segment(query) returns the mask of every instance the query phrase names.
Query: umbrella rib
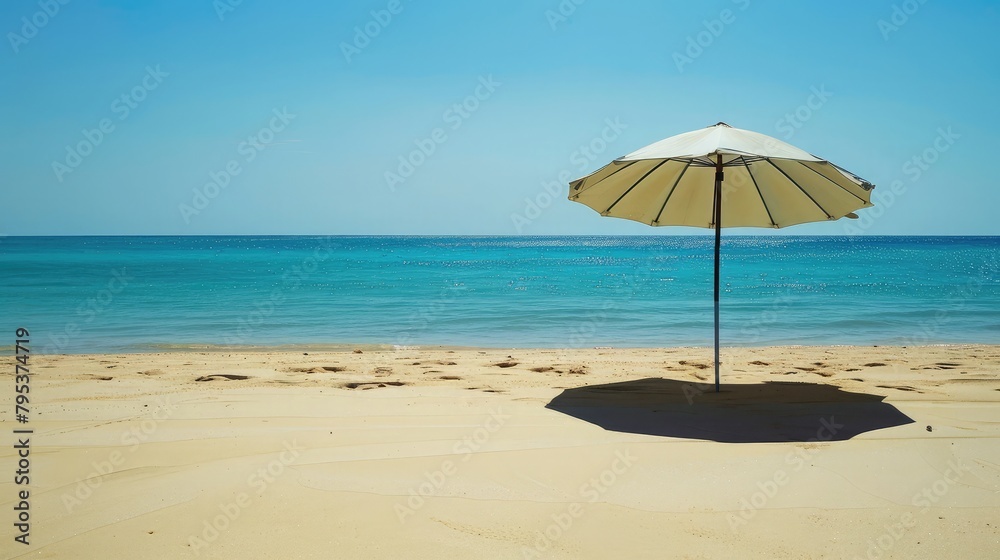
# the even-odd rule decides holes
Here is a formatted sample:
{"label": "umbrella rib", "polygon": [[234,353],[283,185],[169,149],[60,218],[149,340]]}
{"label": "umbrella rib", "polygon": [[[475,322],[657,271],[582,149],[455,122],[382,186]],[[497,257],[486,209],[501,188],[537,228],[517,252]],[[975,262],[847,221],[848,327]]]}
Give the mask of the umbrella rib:
{"label": "umbrella rib", "polygon": [[[862,182],[861,186],[864,190],[869,191],[875,187],[871,182],[831,162],[826,161],[832,166],[837,169],[846,175],[849,175]],[[867,186],[871,188],[866,188],[865,185],[869,185]]]}
{"label": "umbrella rib", "polygon": [[653,222],[654,224],[658,223],[663,211],[669,200],[683,176],[691,165],[691,161],[688,161],[685,166],[680,173],[674,183],[667,195],[662,206]]}
{"label": "umbrella rib", "polygon": [[598,183],[607,179],[608,179],[619,172],[624,170],[641,160],[635,160],[627,163],[618,169],[617,169],[607,176],[602,179]]}
{"label": "umbrella rib", "polygon": [[771,159],[765,159],[769,164],[777,170],[785,177],[813,202],[829,219],[833,219],[833,216],[822,207],[814,198],[783,170],[772,162]]}
{"label": "umbrella rib", "polygon": [[812,171],[821,177],[834,184],[849,194],[853,196],[862,202],[867,202],[861,197],[850,191],[835,181],[829,178],[803,163],[801,163],[802,166]]}
{"label": "umbrella rib", "polygon": [[763,196],[759,186],[752,172],[751,168],[750,163],[747,163],[746,166],[747,171],[759,195],[760,199],[771,222],[772,226],[778,227]]}
{"label": "umbrella rib", "polygon": [[607,214],[615,206],[648,176],[662,166],[672,160],[666,159],[655,166],[647,172],[630,187],[613,203],[601,214]]}

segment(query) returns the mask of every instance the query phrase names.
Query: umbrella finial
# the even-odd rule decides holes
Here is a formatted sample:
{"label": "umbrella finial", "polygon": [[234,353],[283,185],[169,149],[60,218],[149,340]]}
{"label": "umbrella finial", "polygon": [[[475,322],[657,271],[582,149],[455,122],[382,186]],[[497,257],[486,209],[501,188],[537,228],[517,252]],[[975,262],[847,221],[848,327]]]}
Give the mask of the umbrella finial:
{"label": "umbrella finial", "polygon": [[719,126],[723,126],[728,128],[732,128],[731,126],[724,122],[720,121],[715,125],[712,126],[718,127]]}

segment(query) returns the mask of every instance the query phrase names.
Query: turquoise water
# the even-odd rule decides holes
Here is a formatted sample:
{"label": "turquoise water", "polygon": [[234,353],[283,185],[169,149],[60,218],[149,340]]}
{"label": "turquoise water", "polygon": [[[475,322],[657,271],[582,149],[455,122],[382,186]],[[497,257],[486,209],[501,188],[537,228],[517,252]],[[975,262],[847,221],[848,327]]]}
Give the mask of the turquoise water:
{"label": "turquoise water", "polygon": [[[0,347],[10,347],[17,327],[29,328],[36,353],[73,353],[147,350],[187,345],[357,344],[552,347],[711,345],[712,341],[712,237],[640,237],[10,237],[0,240],[0,323]],[[724,345],[808,344],[905,344],[968,342],[1000,343],[1000,237],[757,237],[723,236],[722,340]]]}

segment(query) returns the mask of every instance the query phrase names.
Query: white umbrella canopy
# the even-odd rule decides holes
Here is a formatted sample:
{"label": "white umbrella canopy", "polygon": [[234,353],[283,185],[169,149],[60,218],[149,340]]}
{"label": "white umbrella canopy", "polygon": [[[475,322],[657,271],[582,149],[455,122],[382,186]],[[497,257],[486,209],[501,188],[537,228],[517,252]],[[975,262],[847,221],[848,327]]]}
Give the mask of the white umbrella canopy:
{"label": "white umbrella canopy", "polygon": [[633,220],[655,226],[672,225],[714,228],[714,180],[720,158],[725,177],[722,193],[725,209],[720,227],[761,227],[778,228],[802,223],[839,219],[858,209],[871,206],[870,195],[872,184],[828,162],[772,137],[720,123],[713,126],[667,138],[617,159],[601,169],[570,184],[569,198],[592,208],[603,215]]}
{"label": "white umbrella canopy", "polygon": [[602,215],[627,219],[655,226],[672,225],[713,228],[715,233],[715,382],[719,391],[719,259],[721,227],[759,227],[778,228],[804,223],[857,217],[854,210],[873,206],[870,200],[871,183],[829,162],[770,136],[735,128],[721,122],[716,125],[667,138],[619,158],[593,173],[570,183],[569,199],[586,205]]}

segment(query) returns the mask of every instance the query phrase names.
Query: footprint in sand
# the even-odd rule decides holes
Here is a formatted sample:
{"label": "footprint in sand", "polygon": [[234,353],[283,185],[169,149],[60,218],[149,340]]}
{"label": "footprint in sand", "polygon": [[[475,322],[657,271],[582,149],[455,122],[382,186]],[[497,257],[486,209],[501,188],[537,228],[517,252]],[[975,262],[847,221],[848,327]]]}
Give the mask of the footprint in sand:
{"label": "footprint in sand", "polygon": [[341,388],[352,389],[369,389],[379,387],[379,388],[389,386],[403,386],[407,383],[399,381],[387,381],[383,382],[350,382],[339,385]]}
{"label": "footprint in sand", "polygon": [[195,379],[196,382],[201,382],[212,381],[217,379],[234,380],[243,380],[250,379],[250,376],[245,375],[231,374],[211,374],[213,375],[202,376]]}
{"label": "footprint in sand", "polygon": [[440,376],[439,379],[444,380],[462,380],[462,377],[458,376],[448,375],[443,375],[445,376]]}
{"label": "footprint in sand", "polygon": [[540,367],[536,367],[530,368],[530,371],[540,373],[544,372],[553,371],[554,369],[553,367],[547,366],[538,366]]}
{"label": "footprint in sand", "polygon": [[496,367],[503,368],[509,368],[518,365],[518,362],[512,361],[504,361],[506,362],[501,362],[493,364],[492,365]]}
{"label": "footprint in sand", "polygon": [[886,366],[886,364],[881,362],[871,362],[869,363],[863,364],[864,367],[879,367]]}
{"label": "footprint in sand", "polygon": [[[961,364],[952,362],[940,362],[930,366],[926,366],[919,369],[932,370],[945,370],[956,369],[957,367],[961,367]],[[916,369],[915,367],[911,369]]]}
{"label": "footprint in sand", "polygon": [[770,363],[758,360],[756,360],[749,362],[750,365],[767,366],[771,365],[770,364]]}
{"label": "footprint in sand", "polygon": [[910,392],[917,392],[922,394],[923,392],[918,390],[914,387],[902,385],[898,386],[886,385],[877,385],[877,387],[882,388],[893,389]]}
{"label": "footprint in sand", "polygon": [[346,371],[348,368],[341,366],[315,366],[311,367],[297,367],[287,368],[286,371],[296,373],[313,373],[336,372]]}
{"label": "footprint in sand", "polygon": [[678,363],[683,366],[691,366],[700,369],[707,369],[712,366],[707,364],[696,362],[690,362],[686,360],[679,360]]}

